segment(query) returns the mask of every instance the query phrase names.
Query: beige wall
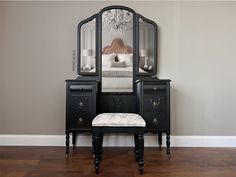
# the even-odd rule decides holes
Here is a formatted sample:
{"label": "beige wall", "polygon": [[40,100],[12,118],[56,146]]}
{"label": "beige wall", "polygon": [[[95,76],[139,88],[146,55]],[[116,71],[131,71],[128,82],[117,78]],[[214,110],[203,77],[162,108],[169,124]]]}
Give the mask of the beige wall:
{"label": "beige wall", "polygon": [[72,71],[72,50],[76,48],[76,30],[78,22],[95,13],[107,5],[116,4],[126,5],[132,8],[138,13],[154,20],[159,25],[159,44],[158,77],[172,79],[171,102],[171,127],[173,135],[236,135],[236,111],[235,107],[236,93],[235,67],[236,63],[236,2],[230,2],[136,2],[117,3],[111,2],[0,2],[0,106],[0,134],[64,134],[65,120],[65,85],[64,80],[68,78],[75,78],[76,73]]}

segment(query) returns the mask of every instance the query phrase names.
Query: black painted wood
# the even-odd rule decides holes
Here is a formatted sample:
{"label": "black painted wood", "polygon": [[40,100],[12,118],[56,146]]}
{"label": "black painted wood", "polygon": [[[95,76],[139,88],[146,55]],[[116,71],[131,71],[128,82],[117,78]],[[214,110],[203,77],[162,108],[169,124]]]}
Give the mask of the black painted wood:
{"label": "black painted wood", "polygon": [[81,30],[82,26],[91,21],[95,19],[96,22],[95,23],[96,29],[95,34],[96,32],[95,42],[98,43],[97,39],[98,33],[98,14],[95,14],[90,17],[82,21],[78,24],[77,33],[77,64],[78,62],[77,73],[80,75],[89,76],[98,75],[99,71],[98,67],[97,66],[99,65],[98,60],[98,46],[96,46],[95,56],[96,60],[95,59],[96,63],[96,68],[95,72],[89,72],[81,71],[81,55],[80,55],[82,51],[81,50]]}
{"label": "black painted wood", "polygon": [[161,150],[162,144],[162,133],[160,131],[158,134],[158,139],[159,147]]}
{"label": "black painted wood", "polygon": [[76,144],[76,132],[75,130],[72,134],[72,143],[74,147]]}
{"label": "black painted wood", "polygon": [[160,146],[161,148],[162,140],[162,133],[166,133],[167,137],[167,154],[170,154],[170,80],[163,80],[155,78],[141,78],[136,82],[137,92],[137,96],[139,104],[140,115],[145,119],[146,123],[146,132],[149,132],[158,133],[159,148]]}
{"label": "black painted wood", "polygon": [[76,143],[76,133],[89,132],[91,132],[91,124],[93,119],[96,115],[96,109],[97,87],[97,81],[86,80],[82,80],[76,79],[78,80],[68,80],[66,81],[67,85],[66,90],[66,153],[68,156],[69,152],[69,137],[71,132],[72,134],[72,142],[74,146]]}
{"label": "black painted wood", "polygon": [[95,171],[98,175],[103,151],[102,148],[103,134],[106,133],[130,133],[134,134],[135,146],[134,151],[135,159],[137,162],[139,166],[140,175],[141,174],[143,174],[144,166],[144,137],[145,127],[106,127],[94,126],[93,128],[92,126],[93,144],[93,149],[95,157],[94,162],[95,167]]}
{"label": "black painted wood", "polygon": [[66,152],[65,150],[66,154],[66,157],[68,157],[69,153],[69,141],[70,135],[69,137],[69,132],[67,132],[66,135]]}
{"label": "black painted wood", "polygon": [[[66,80],[66,127],[65,131],[66,135],[66,154],[69,155],[69,137],[72,132],[72,143],[76,145],[76,134],[87,132],[91,133],[92,127],[91,123],[93,119],[97,114],[107,112],[120,112],[124,113],[126,112],[139,114],[146,120],[146,127],[145,132],[158,133],[159,144],[161,147],[161,141],[160,137],[164,132],[167,136],[167,153],[170,153],[170,80],[166,79],[160,79],[154,76],[150,76],[156,74],[157,66],[157,50],[154,51],[155,61],[155,65],[152,73],[142,75],[141,73],[138,73],[139,39],[138,23],[140,18],[154,26],[155,30],[155,49],[157,49],[157,26],[155,22],[144,17],[128,7],[122,6],[108,6],[100,11],[100,12],[79,23],[78,28],[78,73],[79,75],[76,79]],[[103,12],[110,9],[114,9],[117,8],[124,9],[130,11],[133,15],[133,60],[134,60],[133,64],[133,93],[101,93],[101,72],[102,30],[102,24],[101,20]],[[96,73],[86,73],[80,71],[80,45],[81,41],[80,30],[82,26],[93,19],[96,19]],[[122,128],[113,128],[108,131],[115,133],[119,132],[134,133],[131,131],[127,131]],[[138,154],[136,149],[134,154]],[[93,144],[95,143],[95,139],[93,139]],[[135,144],[138,144],[137,139]],[[102,135],[101,137],[100,136],[102,142]],[[96,153],[93,149],[94,154]]]}
{"label": "black painted wood", "polygon": [[143,159],[144,151],[144,139],[143,134],[138,134],[137,140],[138,142],[138,161],[140,174],[143,174],[144,166],[144,157]]}
{"label": "black painted wood", "polygon": [[[133,16],[133,73],[134,81],[135,81],[137,76],[155,76],[157,72],[157,32],[158,28],[156,23],[153,21],[137,13],[132,9],[128,7],[124,6],[116,5],[112,5],[101,9],[101,11],[82,21],[78,24],[77,33],[77,44],[78,58],[78,66],[77,70],[79,75],[88,76],[98,75],[99,76],[99,80],[101,80],[101,74],[102,68],[101,64],[102,48],[102,15],[105,11],[115,9],[121,9],[129,11]],[[96,45],[96,50],[95,54],[96,62],[96,71],[95,73],[89,72],[82,72],[81,69],[81,60],[80,56],[81,50],[81,30],[82,26],[89,22],[93,20],[94,18],[96,21],[96,41],[95,39]],[[139,73],[139,52],[140,54],[139,47],[139,19],[141,19],[146,22],[153,26],[154,30],[154,38],[156,39],[154,42],[154,49],[153,53],[154,57],[154,63],[153,67],[152,72],[144,73]]]}
{"label": "black painted wood", "polygon": [[97,113],[106,113],[104,112],[116,113],[120,112],[121,113],[138,113],[138,109],[137,100],[136,94],[132,93],[100,93],[99,95],[98,93],[97,106]]}
{"label": "black painted wood", "polygon": [[140,52],[139,49],[139,19],[141,19],[146,22],[153,26],[154,30],[154,39],[155,39],[154,42],[153,50],[154,60],[153,69],[152,69],[150,73],[150,71],[146,73],[140,73],[139,70],[139,59],[135,61],[136,63],[136,69],[135,69],[137,77],[138,76],[155,76],[157,73],[157,48],[158,48],[157,44],[157,33],[158,29],[157,24],[153,21],[139,14],[137,14],[136,25],[136,37],[138,42],[136,44],[137,51],[137,55],[138,57]]}

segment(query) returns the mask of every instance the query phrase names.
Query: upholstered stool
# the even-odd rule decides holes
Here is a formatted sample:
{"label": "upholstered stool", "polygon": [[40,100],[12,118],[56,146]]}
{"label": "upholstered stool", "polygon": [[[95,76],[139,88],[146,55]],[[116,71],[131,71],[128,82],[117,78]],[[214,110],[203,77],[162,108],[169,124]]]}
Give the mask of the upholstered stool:
{"label": "upholstered stool", "polygon": [[94,159],[95,169],[96,173],[99,173],[99,165],[102,158],[102,148],[103,134],[106,133],[130,133],[134,134],[135,146],[135,158],[139,165],[139,168],[140,174],[143,174],[144,162],[143,158],[144,144],[144,137],[143,135],[145,131],[146,123],[142,117],[140,115],[131,113],[105,113],[97,115],[92,121],[93,145],[93,151],[95,155],[95,161]]}

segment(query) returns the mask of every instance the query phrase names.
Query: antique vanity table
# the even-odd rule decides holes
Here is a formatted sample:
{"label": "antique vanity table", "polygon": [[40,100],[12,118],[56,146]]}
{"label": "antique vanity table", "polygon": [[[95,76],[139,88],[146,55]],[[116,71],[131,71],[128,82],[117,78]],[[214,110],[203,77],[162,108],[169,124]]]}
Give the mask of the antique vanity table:
{"label": "antique vanity table", "polygon": [[142,116],[146,122],[146,132],[157,133],[160,147],[162,144],[162,134],[166,133],[167,154],[170,153],[170,79],[160,79],[156,77],[157,71],[157,26],[155,22],[144,17],[128,7],[120,6],[110,6],[103,9],[98,13],[80,22],[78,26],[78,78],[71,80],[66,80],[66,154],[69,155],[69,137],[72,132],[72,142],[74,146],[76,142],[76,135],[85,132],[91,132],[91,123],[95,116],[101,113],[136,113]]}

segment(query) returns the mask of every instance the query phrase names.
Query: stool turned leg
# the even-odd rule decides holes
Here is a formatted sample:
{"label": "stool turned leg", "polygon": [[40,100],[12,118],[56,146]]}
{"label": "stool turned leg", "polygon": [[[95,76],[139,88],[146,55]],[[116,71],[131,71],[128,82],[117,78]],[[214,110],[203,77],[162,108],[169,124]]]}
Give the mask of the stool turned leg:
{"label": "stool turned leg", "polygon": [[136,134],[134,134],[134,140],[135,146],[134,150],[135,158],[136,162],[138,162],[138,135]]}
{"label": "stool turned leg", "polygon": [[144,162],[143,158],[144,150],[144,139],[143,134],[138,134],[138,161],[140,174],[143,174]]}
{"label": "stool turned leg", "polygon": [[76,143],[76,132],[73,132],[72,135],[72,143],[74,147]]}
{"label": "stool turned leg", "polygon": [[103,147],[103,133],[100,134],[101,139],[100,150],[100,159],[101,157],[100,161],[102,159]]}
{"label": "stool turned leg", "polygon": [[161,149],[162,145],[162,133],[160,132],[159,131],[158,135],[159,149]]}
{"label": "stool turned leg", "polygon": [[70,132],[66,133],[66,149],[65,154],[66,152],[66,158],[68,158],[69,152],[69,141],[70,137],[69,133]]}
{"label": "stool turned leg", "polygon": [[170,155],[170,134],[167,134],[166,136],[166,140],[167,150],[167,154]]}
{"label": "stool turned leg", "polygon": [[95,137],[95,134],[92,134],[92,154],[94,158],[95,156],[95,139],[94,141]]}
{"label": "stool turned leg", "polygon": [[95,167],[95,171],[98,175],[99,171],[99,166],[101,158],[100,155],[101,155],[100,151],[101,152],[100,148],[101,146],[101,136],[98,136],[100,135],[96,133],[94,137],[94,145],[95,157],[94,161]]}

